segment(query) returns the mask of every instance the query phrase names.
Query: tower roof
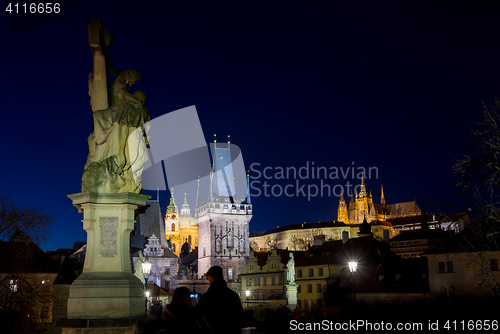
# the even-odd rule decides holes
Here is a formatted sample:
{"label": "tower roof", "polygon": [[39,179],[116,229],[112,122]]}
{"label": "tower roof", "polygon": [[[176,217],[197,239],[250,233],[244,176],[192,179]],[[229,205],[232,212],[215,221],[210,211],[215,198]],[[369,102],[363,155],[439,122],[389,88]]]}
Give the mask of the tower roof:
{"label": "tower roof", "polygon": [[343,194],[343,187],[341,187],[341,193],[339,201],[339,203],[344,203],[345,205],[345,200]]}
{"label": "tower roof", "polygon": [[366,187],[364,175],[364,172],[362,172],[361,179],[361,184],[360,191],[358,197],[361,198],[367,197]]}
{"label": "tower roof", "polygon": [[182,206],[181,205],[181,209],[190,209],[189,205],[187,201],[187,193],[184,193],[185,197],[184,198],[184,202]]}
{"label": "tower roof", "polygon": [[385,206],[386,204],[384,193],[383,186],[383,184],[381,184],[381,202],[380,202],[382,206]]}
{"label": "tower roof", "polygon": [[160,246],[164,251],[163,257],[176,257],[176,255],[171,252],[166,237],[164,225],[164,221],[162,217],[159,203],[155,201],[147,201],[148,207],[145,213],[138,215],[134,226],[135,232],[132,238],[132,254],[135,254],[138,250],[143,250],[148,240],[153,234],[158,237]]}
{"label": "tower roof", "polygon": [[211,190],[212,200],[220,202],[229,202],[234,203],[235,188],[232,164],[231,153],[229,147],[225,148],[214,145],[213,164],[212,171]]}
{"label": "tower roof", "polygon": [[171,195],[170,202],[167,208],[167,214],[170,213],[176,213],[178,211],[175,203],[174,194],[174,190],[172,187],[171,191]]}

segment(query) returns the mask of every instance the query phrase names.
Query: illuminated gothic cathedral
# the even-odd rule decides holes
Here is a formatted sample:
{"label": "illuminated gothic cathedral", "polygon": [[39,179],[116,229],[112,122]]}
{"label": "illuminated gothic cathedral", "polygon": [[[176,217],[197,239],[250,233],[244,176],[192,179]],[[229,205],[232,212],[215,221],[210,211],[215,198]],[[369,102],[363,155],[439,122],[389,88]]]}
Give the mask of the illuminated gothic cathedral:
{"label": "illuminated gothic cathedral", "polygon": [[420,209],[415,201],[392,204],[386,204],[383,188],[381,185],[381,197],[380,204],[374,204],[371,192],[367,193],[364,176],[362,174],[360,190],[354,195],[351,189],[349,205],[347,205],[342,192],[339,202],[337,220],[345,223],[346,224],[361,224],[366,216],[368,223],[375,220],[380,221],[386,221],[387,219],[411,216],[420,215]]}

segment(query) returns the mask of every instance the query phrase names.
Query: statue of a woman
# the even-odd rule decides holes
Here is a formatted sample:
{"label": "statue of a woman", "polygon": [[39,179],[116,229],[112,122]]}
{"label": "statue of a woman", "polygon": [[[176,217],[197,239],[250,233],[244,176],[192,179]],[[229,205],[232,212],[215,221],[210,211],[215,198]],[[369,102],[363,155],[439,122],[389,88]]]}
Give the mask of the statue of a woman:
{"label": "statue of a woman", "polygon": [[293,253],[290,252],[290,257],[288,262],[287,263],[287,283],[290,284],[294,284],[295,270],[294,256]]}

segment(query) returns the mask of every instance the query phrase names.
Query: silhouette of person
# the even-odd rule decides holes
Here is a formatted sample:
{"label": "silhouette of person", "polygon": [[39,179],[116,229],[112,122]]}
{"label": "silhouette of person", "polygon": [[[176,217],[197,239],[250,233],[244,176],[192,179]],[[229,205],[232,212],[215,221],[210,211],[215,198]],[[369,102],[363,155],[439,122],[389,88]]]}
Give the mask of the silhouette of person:
{"label": "silhouette of person", "polygon": [[219,266],[212,266],[206,274],[209,280],[210,286],[206,293],[200,299],[200,311],[210,326],[213,333],[222,334],[232,334],[241,333],[243,318],[243,314],[241,302],[239,296],[227,286],[227,284],[223,277],[223,269]]}
{"label": "silhouette of person", "polygon": [[164,308],[161,316],[164,321],[167,333],[196,333],[197,329],[195,325],[194,317],[195,309],[194,311],[195,306],[190,296],[190,290],[186,287],[178,287],[173,294],[170,303]]}

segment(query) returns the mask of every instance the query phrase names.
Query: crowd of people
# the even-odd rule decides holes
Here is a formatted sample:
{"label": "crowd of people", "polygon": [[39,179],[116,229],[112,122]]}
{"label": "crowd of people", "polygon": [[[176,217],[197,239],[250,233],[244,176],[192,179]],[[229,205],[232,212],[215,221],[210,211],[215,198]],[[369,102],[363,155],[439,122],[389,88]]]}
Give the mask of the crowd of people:
{"label": "crowd of people", "polygon": [[256,309],[243,311],[241,301],[237,293],[230,289],[223,277],[223,269],[219,266],[212,266],[206,274],[210,284],[207,292],[200,296],[199,301],[191,297],[191,293],[187,287],[179,287],[174,291],[169,304],[164,307],[157,301],[152,302],[150,313],[155,316],[155,320],[148,321],[144,327],[142,333],[147,334],[189,333],[210,334],[240,334],[244,327],[258,328],[259,330],[268,329],[278,329],[282,326],[286,327],[290,319],[289,315],[298,320],[307,320],[307,313],[303,319],[301,311],[298,307],[292,312],[286,306],[280,305],[276,310],[266,309],[263,305],[259,305]]}

